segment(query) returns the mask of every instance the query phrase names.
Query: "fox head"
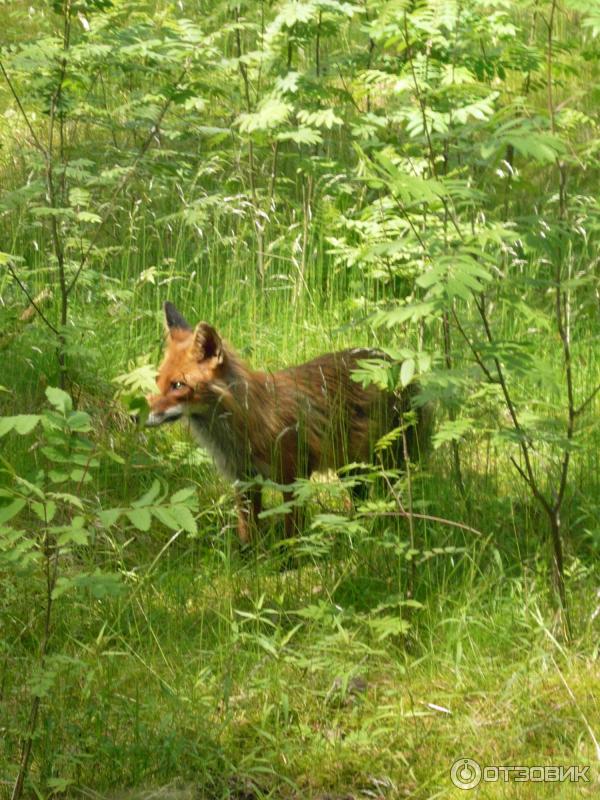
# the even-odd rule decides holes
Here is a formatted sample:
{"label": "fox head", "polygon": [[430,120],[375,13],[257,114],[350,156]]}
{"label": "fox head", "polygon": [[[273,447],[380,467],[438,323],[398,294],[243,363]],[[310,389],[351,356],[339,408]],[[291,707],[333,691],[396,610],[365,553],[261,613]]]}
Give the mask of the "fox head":
{"label": "fox head", "polygon": [[193,329],[169,301],[164,306],[167,337],[166,353],[157,375],[158,394],[148,396],[149,414],[146,425],[156,426],[179,419],[183,416],[202,412],[215,403],[222,391],[219,385],[225,367],[226,353],[220,337],[216,330],[205,322],[201,322]]}

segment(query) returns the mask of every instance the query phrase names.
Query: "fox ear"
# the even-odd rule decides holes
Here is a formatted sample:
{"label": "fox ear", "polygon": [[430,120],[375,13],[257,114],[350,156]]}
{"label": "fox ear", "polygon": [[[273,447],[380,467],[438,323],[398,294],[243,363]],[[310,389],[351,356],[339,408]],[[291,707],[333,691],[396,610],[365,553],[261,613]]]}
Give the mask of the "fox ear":
{"label": "fox ear", "polygon": [[168,301],[164,303],[165,320],[167,331],[175,329],[190,331],[193,329],[192,328],[182,315],[178,311],[173,304]]}
{"label": "fox ear", "polygon": [[223,346],[220,336],[214,328],[205,322],[200,322],[196,327],[194,331],[194,344],[193,348],[196,358],[200,361],[213,358],[217,359],[217,363],[223,363]]}

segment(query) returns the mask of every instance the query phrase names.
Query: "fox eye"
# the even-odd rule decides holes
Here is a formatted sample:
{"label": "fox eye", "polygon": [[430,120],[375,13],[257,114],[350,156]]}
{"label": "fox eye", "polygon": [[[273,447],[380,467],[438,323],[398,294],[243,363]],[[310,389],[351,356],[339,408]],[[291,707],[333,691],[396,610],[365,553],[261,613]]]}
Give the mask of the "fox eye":
{"label": "fox eye", "polygon": [[180,389],[186,386],[185,382],[179,381],[175,381],[171,383],[171,390],[175,391]]}

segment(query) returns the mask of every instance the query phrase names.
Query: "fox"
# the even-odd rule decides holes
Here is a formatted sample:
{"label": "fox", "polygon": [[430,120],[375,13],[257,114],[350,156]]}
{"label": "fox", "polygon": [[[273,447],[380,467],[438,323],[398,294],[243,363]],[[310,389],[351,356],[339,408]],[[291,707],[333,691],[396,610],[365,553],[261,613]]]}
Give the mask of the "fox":
{"label": "fox", "polygon": [[[271,372],[251,369],[223,339],[214,327],[203,321],[192,327],[170,301],[164,304],[166,350],[156,378],[158,393],[147,396],[148,410],[146,426],[153,427],[181,420],[186,422],[199,444],[211,454],[220,473],[236,486],[237,532],[243,547],[254,539],[262,506],[261,478],[284,485],[283,496],[285,503],[294,500],[290,485],[300,478],[308,478],[312,473],[338,469],[345,465],[370,462],[375,443],[400,424],[403,415],[412,407],[418,388],[411,385],[398,395],[372,384],[365,387],[353,379],[352,374],[362,359],[387,358],[381,351],[368,348],[349,349],[321,355],[305,363]],[[285,536],[289,539],[298,528],[298,510],[285,514]],[[410,428],[405,436],[412,460],[419,445],[414,429]],[[399,465],[407,454],[404,446],[397,459]],[[417,429],[423,413],[417,408]]]}

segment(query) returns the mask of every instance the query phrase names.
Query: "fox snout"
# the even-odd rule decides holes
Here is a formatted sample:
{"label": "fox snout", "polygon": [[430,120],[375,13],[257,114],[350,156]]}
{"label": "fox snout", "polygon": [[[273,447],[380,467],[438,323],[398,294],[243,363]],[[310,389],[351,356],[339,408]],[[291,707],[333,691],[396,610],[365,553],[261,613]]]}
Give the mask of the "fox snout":
{"label": "fox snout", "polygon": [[[183,416],[184,410],[182,404],[172,405],[164,410],[160,406],[161,396],[149,396],[146,398],[150,411],[144,423],[145,427],[156,427],[169,422],[174,422],[178,420]],[[138,425],[142,417],[139,412],[133,412],[129,415],[131,422]]]}
{"label": "fox snout", "polygon": [[167,405],[168,400],[162,396],[158,395],[151,395],[146,398],[149,406],[149,413],[145,423],[145,427],[155,427],[168,422],[174,422],[180,419],[183,415],[184,409],[181,403]]}
{"label": "fox snout", "polygon": [[168,422],[174,422],[180,419],[183,415],[183,409],[179,406],[173,406],[166,411],[157,413],[153,412],[150,413],[145,423],[145,427],[155,427]]}

